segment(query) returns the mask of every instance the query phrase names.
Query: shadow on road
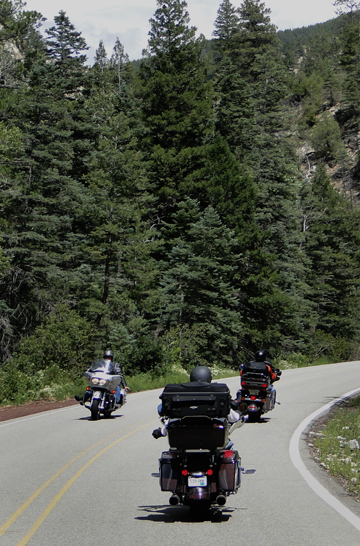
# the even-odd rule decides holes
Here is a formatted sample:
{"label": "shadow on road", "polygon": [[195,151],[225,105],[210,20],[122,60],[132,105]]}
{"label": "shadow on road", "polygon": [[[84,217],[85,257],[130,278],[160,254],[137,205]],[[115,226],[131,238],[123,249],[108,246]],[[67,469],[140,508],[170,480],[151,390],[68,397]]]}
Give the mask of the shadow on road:
{"label": "shadow on road", "polygon": [[195,513],[194,511],[190,511],[189,507],[183,506],[171,507],[167,505],[160,505],[158,506],[139,506],[138,510],[144,513],[144,515],[136,517],[135,520],[163,523],[173,523],[177,522],[188,523],[210,522],[217,523],[223,523],[228,521],[237,508],[213,508],[206,512]]}
{"label": "shadow on road", "polygon": [[102,414],[99,419],[95,420],[92,420],[90,414],[84,416],[83,417],[77,418],[74,420],[81,421],[87,421],[96,422],[113,420],[125,416],[122,414],[110,415],[110,416],[105,418]]}

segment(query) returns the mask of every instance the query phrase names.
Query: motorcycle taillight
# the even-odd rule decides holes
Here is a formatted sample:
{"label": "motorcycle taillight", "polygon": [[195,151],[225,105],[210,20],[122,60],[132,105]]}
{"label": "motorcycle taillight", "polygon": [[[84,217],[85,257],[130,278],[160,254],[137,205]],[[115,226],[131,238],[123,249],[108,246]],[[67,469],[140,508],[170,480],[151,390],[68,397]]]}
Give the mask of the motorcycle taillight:
{"label": "motorcycle taillight", "polygon": [[267,388],[267,383],[263,383],[262,386],[262,388]]}
{"label": "motorcycle taillight", "polygon": [[181,473],[183,476],[187,476],[188,475],[188,471],[189,470],[183,469]]}
{"label": "motorcycle taillight", "polygon": [[241,384],[242,387],[246,386],[246,382],[244,381],[242,381]]}
{"label": "motorcycle taillight", "polygon": [[253,395],[249,398],[254,401],[255,399],[256,401],[257,397]]}

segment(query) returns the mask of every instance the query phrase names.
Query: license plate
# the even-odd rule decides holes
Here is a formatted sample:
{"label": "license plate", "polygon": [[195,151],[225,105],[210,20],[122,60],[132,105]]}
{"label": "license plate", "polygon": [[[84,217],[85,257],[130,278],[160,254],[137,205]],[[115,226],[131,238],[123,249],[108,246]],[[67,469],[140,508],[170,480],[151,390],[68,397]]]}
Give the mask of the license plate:
{"label": "license plate", "polygon": [[254,396],[258,396],[259,392],[258,390],[251,390],[250,388],[249,393],[250,395]]}
{"label": "license plate", "polygon": [[197,477],[193,477],[189,476],[188,479],[188,486],[191,487],[206,487],[207,485],[207,476]]}

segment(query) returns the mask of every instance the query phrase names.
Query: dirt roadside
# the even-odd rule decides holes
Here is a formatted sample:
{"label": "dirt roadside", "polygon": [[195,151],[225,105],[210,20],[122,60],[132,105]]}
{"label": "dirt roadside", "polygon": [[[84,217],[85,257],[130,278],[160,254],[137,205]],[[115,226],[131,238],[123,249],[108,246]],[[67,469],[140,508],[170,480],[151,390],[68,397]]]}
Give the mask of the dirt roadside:
{"label": "dirt roadside", "polygon": [[69,406],[74,405],[78,403],[73,399],[68,399],[60,402],[48,400],[44,400],[26,403],[19,406],[8,406],[0,407],[0,422],[9,420],[28,416],[34,414],[46,411],[58,409]]}

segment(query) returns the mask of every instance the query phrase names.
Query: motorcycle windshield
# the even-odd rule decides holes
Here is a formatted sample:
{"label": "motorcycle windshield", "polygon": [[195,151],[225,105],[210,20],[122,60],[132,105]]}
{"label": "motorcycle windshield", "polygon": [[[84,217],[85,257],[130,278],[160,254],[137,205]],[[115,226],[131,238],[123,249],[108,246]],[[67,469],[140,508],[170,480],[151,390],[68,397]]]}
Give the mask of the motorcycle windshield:
{"label": "motorcycle windshield", "polygon": [[113,374],[114,372],[114,366],[112,362],[108,360],[98,359],[100,360],[95,360],[91,365],[89,369],[89,371],[94,372],[100,372],[100,371],[107,374]]}

